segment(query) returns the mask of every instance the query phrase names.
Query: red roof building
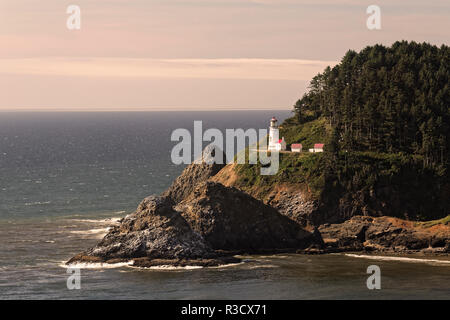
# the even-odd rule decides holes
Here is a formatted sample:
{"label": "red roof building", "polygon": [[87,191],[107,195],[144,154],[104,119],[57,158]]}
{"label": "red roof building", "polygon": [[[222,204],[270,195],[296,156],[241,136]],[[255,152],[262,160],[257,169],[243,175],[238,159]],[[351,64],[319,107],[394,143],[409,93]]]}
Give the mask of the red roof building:
{"label": "red roof building", "polygon": [[302,150],[302,144],[291,144],[291,151],[294,152],[301,152]]}

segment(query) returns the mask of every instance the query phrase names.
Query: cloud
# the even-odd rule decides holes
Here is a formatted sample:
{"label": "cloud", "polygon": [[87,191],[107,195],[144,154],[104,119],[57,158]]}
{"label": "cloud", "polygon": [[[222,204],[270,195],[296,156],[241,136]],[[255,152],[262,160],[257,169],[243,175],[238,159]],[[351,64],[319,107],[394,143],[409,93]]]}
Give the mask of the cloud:
{"label": "cloud", "polygon": [[0,73],[5,74],[36,75],[46,75],[76,77],[136,78],[163,78],[220,79],[247,79],[270,80],[308,80],[329,65],[336,65],[336,61],[303,60],[297,59],[172,59],[145,59],[123,58],[64,58],[35,58],[13,59],[0,59]]}

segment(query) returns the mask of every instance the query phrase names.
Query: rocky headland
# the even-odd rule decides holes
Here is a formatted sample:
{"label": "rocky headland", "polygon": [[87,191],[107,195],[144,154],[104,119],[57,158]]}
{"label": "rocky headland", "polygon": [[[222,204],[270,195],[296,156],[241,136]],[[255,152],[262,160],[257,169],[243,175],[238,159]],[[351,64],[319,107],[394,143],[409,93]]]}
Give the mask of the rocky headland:
{"label": "rocky headland", "polygon": [[96,246],[78,254],[66,263],[111,263],[128,262],[137,267],[148,267],[165,265],[176,266],[214,266],[241,261],[234,255],[241,254],[292,252],[306,254],[351,251],[401,253],[448,254],[450,250],[450,226],[448,222],[429,225],[388,217],[354,216],[340,223],[324,223],[316,219],[318,203],[308,197],[307,191],[287,185],[280,185],[262,198],[256,190],[242,190],[235,186],[233,164],[226,165],[210,163],[214,149],[206,149],[202,161],[190,164],[165,192],[145,198],[134,212],[122,219],[118,225],[112,227],[106,235]]}
{"label": "rocky headland", "polygon": [[118,226],[113,226],[107,234],[96,246],[78,254],[69,260],[66,264],[83,263],[109,263],[132,262],[133,266],[146,267],[163,265],[180,266],[214,266],[230,263],[236,263],[241,260],[233,256],[239,254],[286,252],[294,252],[311,248],[319,249],[323,247],[323,242],[318,232],[307,231],[294,221],[281,214],[274,208],[233,187],[227,187],[210,179],[226,165],[208,164],[208,159],[189,165],[167,190],[162,194],[147,197],[140,203],[136,211],[122,219]]}

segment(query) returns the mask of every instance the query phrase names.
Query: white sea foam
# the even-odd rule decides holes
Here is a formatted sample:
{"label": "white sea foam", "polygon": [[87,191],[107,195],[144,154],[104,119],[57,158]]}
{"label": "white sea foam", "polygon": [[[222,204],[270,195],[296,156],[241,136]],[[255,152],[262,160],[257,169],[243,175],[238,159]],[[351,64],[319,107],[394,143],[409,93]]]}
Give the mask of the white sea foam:
{"label": "white sea foam", "polygon": [[129,265],[129,267],[137,269],[143,269],[156,270],[163,271],[188,270],[201,269],[205,267],[201,266],[179,266],[163,265],[147,267],[139,267],[131,265]]}
{"label": "white sea foam", "polygon": [[348,254],[344,254],[347,256],[366,259],[382,261],[398,261],[412,263],[424,263],[437,264],[450,265],[450,260],[429,259],[419,258],[398,257],[394,256],[378,256],[368,255]]}
{"label": "white sea foam", "polygon": [[278,266],[277,265],[267,264],[262,264],[258,265],[251,265],[246,268],[251,270],[254,269],[259,269],[274,268],[278,268]]}
{"label": "white sea foam", "polygon": [[39,202],[38,200],[37,202],[33,202],[25,203],[25,206],[43,205],[46,205],[51,203],[51,201]]}
{"label": "white sea foam", "polygon": [[210,268],[220,269],[223,268],[232,267],[244,264],[245,263],[247,262],[244,261],[243,261],[236,263],[224,264],[216,266],[211,267],[207,267]]}
{"label": "white sea foam", "polygon": [[70,268],[91,269],[106,269],[119,268],[129,266],[135,262],[132,260],[127,262],[108,264],[110,263],[84,263],[80,262],[67,265],[64,260],[61,262],[59,266],[65,268]]}
{"label": "white sea foam", "polygon": [[70,233],[86,235],[95,234],[103,233],[107,233],[108,232],[110,228],[109,227],[107,228],[100,228],[85,230],[70,231]]}
{"label": "white sea foam", "polygon": [[119,263],[110,264],[106,263],[84,263],[80,262],[67,265],[63,260],[59,266],[65,268],[95,269],[108,269],[125,267],[129,267],[135,269],[145,270],[166,271],[173,271],[194,270],[206,268],[221,268],[234,266],[242,264],[243,262],[223,265],[213,267],[193,266],[179,266],[163,265],[147,267],[143,267],[133,266],[134,261],[132,259],[131,261]]}
{"label": "white sea foam", "polygon": [[[74,221],[88,223],[107,224],[111,224],[116,223],[121,219],[123,219],[120,217],[113,217],[115,218],[97,219],[72,219],[72,221]],[[117,213],[119,213],[118,211]]]}
{"label": "white sea foam", "polygon": [[70,231],[70,233],[75,234],[87,236],[92,236],[97,239],[100,239],[104,237],[110,229],[110,227],[106,228],[98,228],[86,230],[80,230]]}

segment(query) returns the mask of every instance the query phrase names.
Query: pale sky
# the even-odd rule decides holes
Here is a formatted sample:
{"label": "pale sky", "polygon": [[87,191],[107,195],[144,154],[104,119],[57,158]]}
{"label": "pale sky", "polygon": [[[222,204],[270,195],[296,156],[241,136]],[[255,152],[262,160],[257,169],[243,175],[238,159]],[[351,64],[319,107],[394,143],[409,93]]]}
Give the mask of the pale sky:
{"label": "pale sky", "polygon": [[[378,43],[389,45],[397,40],[425,41],[436,45],[449,44],[450,16],[450,0],[392,0],[388,1],[324,0],[70,0],[0,0],[0,110],[117,110],[260,109],[289,109],[306,90],[309,79],[327,66],[336,64],[348,49],[359,50],[368,45]],[[66,10],[69,5],[78,5],[81,9],[81,30],[68,30],[66,26],[67,15]],[[374,3],[381,8],[381,30],[368,30],[366,8]]]}

